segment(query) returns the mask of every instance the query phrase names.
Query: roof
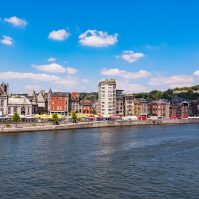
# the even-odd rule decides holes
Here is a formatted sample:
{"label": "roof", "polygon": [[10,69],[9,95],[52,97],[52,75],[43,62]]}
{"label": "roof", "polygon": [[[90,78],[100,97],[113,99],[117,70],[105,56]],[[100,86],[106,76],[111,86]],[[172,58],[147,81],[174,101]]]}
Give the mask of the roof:
{"label": "roof", "polygon": [[80,103],[82,105],[88,106],[92,106],[93,102],[90,100],[81,100]]}
{"label": "roof", "polygon": [[5,94],[4,91],[0,85],[0,95],[4,95]]}
{"label": "roof", "polygon": [[168,100],[164,99],[160,99],[158,100],[154,100],[150,103],[155,104],[155,103],[158,104],[164,103],[168,104],[170,102]]}
{"label": "roof", "polygon": [[23,105],[21,104],[27,105],[31,105],[31,103],[29,99],[24,96],[16,96],[14,97],[12,96],[8,98],[8,105]]}
{"label": "roof", "polygon": [[53,97],[69,97],[69,93],[65,92],[54,92],[50,95]]}
{"label": "roof", "polygon": [[72,92],[71,95],[72,98],[79,98],[80,96],[81,95],[77,92]]}

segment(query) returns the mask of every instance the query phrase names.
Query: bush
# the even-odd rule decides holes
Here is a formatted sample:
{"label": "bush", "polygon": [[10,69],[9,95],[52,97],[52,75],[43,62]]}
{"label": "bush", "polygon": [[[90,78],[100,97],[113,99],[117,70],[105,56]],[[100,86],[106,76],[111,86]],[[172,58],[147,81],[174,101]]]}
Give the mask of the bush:
{"label": "bush", "polygon": [[4,126],[7,128],[11,128],[12,127],[11,124],[8,123]]}

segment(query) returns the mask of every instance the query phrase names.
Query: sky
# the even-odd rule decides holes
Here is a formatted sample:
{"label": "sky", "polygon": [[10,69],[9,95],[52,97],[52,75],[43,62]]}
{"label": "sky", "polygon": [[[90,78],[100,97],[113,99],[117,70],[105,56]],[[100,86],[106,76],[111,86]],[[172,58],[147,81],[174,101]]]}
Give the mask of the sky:
{"label": "sky", "polygon": [[17,92],[22,93],[27,92],[33,89],[37,91],[50,88],[54,91],[62,91],[69,92],[73,91],[84,92],[97,91],[98,82],[104,79],[116,78],[117,82],[117,89],[123,89],[127,93],[147,92],[155,89],[164,90],[171,88],[186,86],[199,85],[199,1],[195,0],[138,0],[102,0],[98,1],[84,0],[51,0],[47,1],[25,0],[0,0],[0,82],[4,81],[10,85],[10,92]]}

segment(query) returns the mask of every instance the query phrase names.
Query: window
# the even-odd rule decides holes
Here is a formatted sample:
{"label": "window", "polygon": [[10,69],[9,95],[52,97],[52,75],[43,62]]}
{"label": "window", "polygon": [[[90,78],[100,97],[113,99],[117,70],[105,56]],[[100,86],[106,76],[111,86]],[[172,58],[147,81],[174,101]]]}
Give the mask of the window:
{"label": "window", "polygon": [[17,113],[17,107],[14,107],[14,113]]}
{"label": "window", "polygon": [[1,100],[1,106],[4,106],[4,100]]}

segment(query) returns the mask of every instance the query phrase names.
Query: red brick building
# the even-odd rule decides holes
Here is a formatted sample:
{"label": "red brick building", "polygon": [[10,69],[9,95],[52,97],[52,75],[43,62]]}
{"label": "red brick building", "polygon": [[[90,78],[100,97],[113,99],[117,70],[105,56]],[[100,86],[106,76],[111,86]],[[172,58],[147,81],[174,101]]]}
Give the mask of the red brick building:
{"label": "red brick building", "polygon": [[169,115],[170,103],[168,101],[160,99],[161,100],[155,100],[150,103],[150,114],[154,116],[163,117],[167,117],[168,119]]}
{"label": "red brick building", "polygon": [[51,94],[49,102],[49,110],[51,114],[54,113],[68,115],[69,111],[69,93],[61,92],[55,92]]}
{"label": "red brick building", "polygon": [[171,101],[170,110],[170,117],[183,118],[187,118],[189,115],[189,111],[190,105],[188,101],[183,101],[179,98],[177,98]]}
{"label": "red brick building", "polygon": [[93,105],[92,107],[93,104],[91,100],[81,100],[80,103],[81,113],[83,113],[87,114],[91,113],[92,109],[93,111]]}

